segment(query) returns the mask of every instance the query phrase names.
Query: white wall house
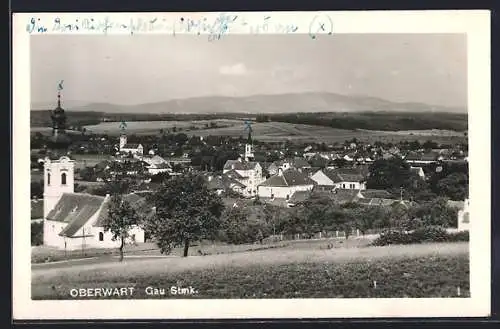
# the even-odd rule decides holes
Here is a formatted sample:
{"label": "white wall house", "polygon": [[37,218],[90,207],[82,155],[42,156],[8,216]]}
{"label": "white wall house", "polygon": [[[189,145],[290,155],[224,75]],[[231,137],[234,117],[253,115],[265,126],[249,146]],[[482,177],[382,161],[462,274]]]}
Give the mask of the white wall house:
{"label": "white wall house", "polygon": [[363,174],[359,171],[355,169],[345,168],[341,168],[339,169],[328,169],[320,170],[311,176],[311,178],[320,188],[343,189],[351,189],[364,190],[366,189],[365,178]]}
{"label": "white wall house", "polygon": [[[109,196],[104,197],[93,195],[73,192],[74,180],[74,162],[67,157],[62,157],[58,160],[45,160],[44,193],[44,245],[69,250],[91,248],[117,248],[121,242],[112,240],[111,232],[104,231],[103,223],[107,215],[107,207],[109,203]],[[143,215],[148,215],[148,210],[143,198],[135,194],[130,194],[123,197]],[[144,231],[138,227],[134,227],[129,232],[130,238],[128,242],[144,242]]]}
{"label": "white wall house", "polygon": [[275,198],[288,200],[296,191],[308,191],[312,190],[314,186],[314,182],[306,175],[294,169],[290,169],[285,171],[280,170],[278,174],[271,177],[258,186],[258,193],[259,197],[275,199]]}
{"label": "white wall house", "polygon": [[[222,173],[246,186],[243,190],[243,195],[249,197],[257,195],[257,186],[262,183],[265,179],[262,174],[262,168],[258,162],[237,160],[228,160],[225,164]],[[234,186],[240,191],[242,189],[238,186]]]}

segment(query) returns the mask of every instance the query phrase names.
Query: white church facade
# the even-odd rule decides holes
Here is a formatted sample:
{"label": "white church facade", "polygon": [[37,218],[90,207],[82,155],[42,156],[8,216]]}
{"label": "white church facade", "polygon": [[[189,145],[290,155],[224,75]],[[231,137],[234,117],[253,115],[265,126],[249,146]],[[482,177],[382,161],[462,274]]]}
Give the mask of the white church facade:
{"label": "white church facade", "polygon": [[[67,155],[55,160],[46,159],[44,165],[44,224],[43,228],[44,234],[44,245],[69,250],[91,248],[118,248],[121,242],[112,240],[112,234],[104,229],[104,223],[106,219],[108,206],[110,199],[109,194],[105,197],[81,193],[74,193],[74,162]],[[126,243],[140,243],[145,241],[144,230],[137,226],[130,229]],[[134,194],[130,194],[123,197],[133,205],[146,209],[143,198]]]}

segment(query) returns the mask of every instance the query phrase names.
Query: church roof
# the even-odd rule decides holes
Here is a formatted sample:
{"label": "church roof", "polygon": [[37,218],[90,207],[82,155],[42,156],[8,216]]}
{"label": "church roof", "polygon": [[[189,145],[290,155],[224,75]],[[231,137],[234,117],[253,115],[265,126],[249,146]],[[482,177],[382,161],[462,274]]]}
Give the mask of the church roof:
{"label": "church roof", "polygon": [[[140,217],[150,214],[152,208],[148,204],[145,198],[134,193],[123,195],[123,199],[129,203],[138,213]],[[108,216],[109,198],[103,205],[98,217],[97,221],[92,226],[100,227],[104,226],[104,223]]]}
{"label": "church roof", "polygon": [[99,209],[104,201],[104,197],[86,194],[74,193],[64,193],[54,208],[49,213],[46,218],[49,220],[63,222],[68,224],[58,235],[70,237],[74,235]]}
{"label": "church roof", "polygon": [[[72,237],[98,212],[97,220],[92,226],[103,226],[104,221],[107,217],[109,200],[104,197],[94,195],[79,193],[64,193],[56,205],[47,216],[48,220],[63,222],[67,224],[59,234],[61,236]],[[147,206],[146,199],[136,194],[132,193],[124,196],[124,199],[130,203],[141,215],[148,213],[151,209]]]}

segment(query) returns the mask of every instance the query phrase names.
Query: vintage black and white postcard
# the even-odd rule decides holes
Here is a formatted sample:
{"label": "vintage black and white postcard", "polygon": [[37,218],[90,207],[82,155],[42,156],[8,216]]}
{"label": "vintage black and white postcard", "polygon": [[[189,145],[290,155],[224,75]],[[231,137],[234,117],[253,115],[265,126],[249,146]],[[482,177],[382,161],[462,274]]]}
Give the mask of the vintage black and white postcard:
{"label": "vintage black and white postcard", "polygon": [[107,319],[284,318],[486,316],[490,313],[490,17],[487,11],[301,12],[82,14],[18,14],[14,15],[13,201],[13,303],[15,319]]}

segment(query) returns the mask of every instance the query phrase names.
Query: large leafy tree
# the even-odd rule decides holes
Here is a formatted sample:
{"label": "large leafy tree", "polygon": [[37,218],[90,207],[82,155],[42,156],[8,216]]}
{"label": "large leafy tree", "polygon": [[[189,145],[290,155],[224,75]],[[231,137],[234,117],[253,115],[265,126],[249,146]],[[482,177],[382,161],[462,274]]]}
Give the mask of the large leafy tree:
{"label": "large leafy tree", "polygon": [[367,187],[371,189],[384,189],[405,188],[412,185],[411,176],[410,165],[402,159],[397,157],[394,157],[390,159],[381,159],[377,160],[371,165],[369,170],[370,174],[367,180]]}
{"label": "large leafy tree", "polygon": [[157,192],[151,195],[151,201],[156,210],[154,215],[146,219],[145,228],[149,235],[154,238],[162,253],[168,253],[174,248],[181,245],[184,247],[183,256],[187,257],[189,248],[191,243],[205,239],[214,239],[221,226],[221,216],[224,206],[220,197],[209,189],[203,176],[195,174],[190,174],[183,176],[179,176],[164,182]]}
{"label": "large leafy tree", "polygon": [[469,182],[468,175],[460,172],[456,172],[451,174],[450,174],[445,177],[437,182],[436,187],[437,192],[442,196],[448,197],[453,200],[465,200],[468,196],[468,192]]}
{"label": "large leafy tree", "polygon": [[138,214],[128,201],[124,200],[122,196],[118,194],[114,194],[109,201],[108,211],[108,215],[105,220],[103,226],[105,231],[109,230],[112,234],[112,239],[121,241],[119,249],[121,262],[123,259],[123,250],[126,240],[129,236],[130,229],[139,224],[140,219]]}

